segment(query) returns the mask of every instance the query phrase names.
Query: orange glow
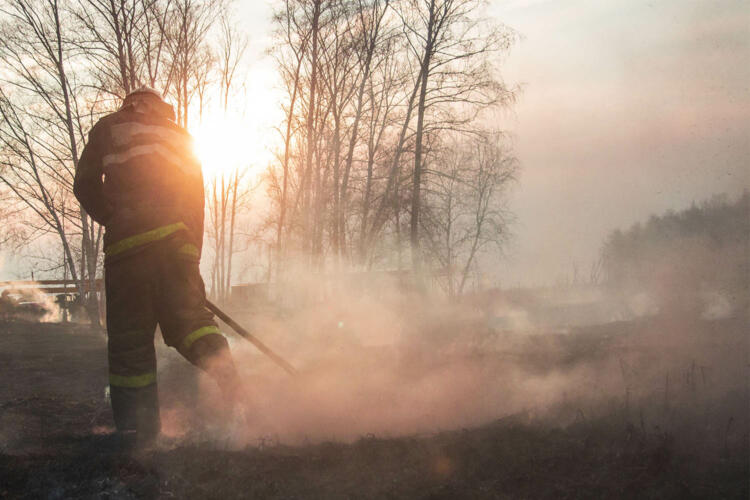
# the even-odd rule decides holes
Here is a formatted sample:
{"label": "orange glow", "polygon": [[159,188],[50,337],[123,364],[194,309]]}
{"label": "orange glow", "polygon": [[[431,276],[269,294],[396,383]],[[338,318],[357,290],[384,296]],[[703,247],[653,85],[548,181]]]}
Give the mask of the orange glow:
{"label": "orange glow", "polygon": [[275,127],[283,120],[279,92],[275,85],[275,75],[270,67],[261,66],[253,71],[253,78],[249,78],[244,85],[244,93],[230,96],[228,112],[223,111],[221,95],[212,95],[203,111],[201,119],[190,128],[195,141],[196,152],[202,164],[204,177],[208,180],[233,172],[237,169],[251,169],[250,176],[257,176],[273,159],[273,151],[280,137]]}
{"label": "orange glow", "polygon": [[[233,172],[237,169],[254,168],[265,154],[262,147],[255,147],[245,124],[235,117],[225,117],[218,113],[206,116],[193,133],[195,143],[196,153],[201,162],[204,176],[207,180]],[[248,144],[254,145],[248,148]]]}

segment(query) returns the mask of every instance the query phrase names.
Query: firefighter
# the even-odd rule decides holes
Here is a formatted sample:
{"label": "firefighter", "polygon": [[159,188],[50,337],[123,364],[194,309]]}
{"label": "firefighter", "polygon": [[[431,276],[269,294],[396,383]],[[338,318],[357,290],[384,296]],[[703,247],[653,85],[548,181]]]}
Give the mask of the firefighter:
{"label": "firefighter", "polygon": [[159,92],[149,87],[142,87],[128,94],[118,111],[102,118],[91,130],[76,170],[74,192],[86,212],[97,222],[105,227],[104,256],[110,398],[118,435],[129,443],[150,443],[160,432],[160,423],[156,377],[154,334],[158,323],[166,344],[177,349],[187,360],[207,372],[219,385],[228,404],[237,398],[240,384],[227,342],[207,308],[204,285],[199,270],[203,236],[204,192],[201,166],[194,153],[190,135],[176,123],[173,107],[163,100]]}

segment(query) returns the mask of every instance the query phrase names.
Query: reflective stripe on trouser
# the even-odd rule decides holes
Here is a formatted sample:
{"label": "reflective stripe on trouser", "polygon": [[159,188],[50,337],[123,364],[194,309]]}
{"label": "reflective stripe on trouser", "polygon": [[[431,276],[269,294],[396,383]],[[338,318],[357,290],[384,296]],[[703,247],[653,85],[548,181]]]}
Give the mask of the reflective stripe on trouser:
{"label": "reflective stripe on trouser", "polygon": [[200,358],[227,349],[226,339],[221,335],[212,315],[205,307],[205,293],[199,271],[199,260],[181,250],[187,243],[177,235],[150,246],[135,254],[105,265],[105,282],[107,297],[107,316],[110,386],[115,422],[119,430],[132,429],[151,433],[159,427],[159,421],[154,340],[155,328],[159,325],[166,344],[175,348],[191,362],[200,366]]}
{"label": "reflective stripe on trouser", "polygon": [[193,344],[199,339],[208,335],[216,334],[221,335],[219,330],[217,326],[211,325],[196,329],[186,336],[183,340],[180,347],[184,352],[188,352]]}
{"label": "reflective stripe on trouser", "polygon": [[137,388],[144,387],[156,383],[156,371],[146,373],[137,375],[126,376],[109,373],[109,386],[120,387]]}

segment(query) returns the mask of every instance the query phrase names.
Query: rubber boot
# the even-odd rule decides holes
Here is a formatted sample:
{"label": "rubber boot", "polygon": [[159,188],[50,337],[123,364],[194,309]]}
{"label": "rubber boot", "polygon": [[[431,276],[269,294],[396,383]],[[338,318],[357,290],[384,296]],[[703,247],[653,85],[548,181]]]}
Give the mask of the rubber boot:
{"label": "rubber boot", "polygon": [[160,420],[157,385],[153,384],[146,387],[138,388],[110,387],[110,395],[113,413],[121,449],[126,451],[150,445],[160,433]]}

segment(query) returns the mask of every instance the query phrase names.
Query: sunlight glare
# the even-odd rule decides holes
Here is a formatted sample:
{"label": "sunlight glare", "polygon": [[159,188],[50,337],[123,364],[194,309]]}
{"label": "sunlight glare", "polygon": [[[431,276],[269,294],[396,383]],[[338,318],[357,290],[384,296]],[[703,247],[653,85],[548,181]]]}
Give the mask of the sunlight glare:
{"label": "sunlight glare", "polygon": [[274,159],[273,151],[279,139],[274,125],[283,119],[280,103],[281,98],[276,80],[277,76],[272,65],[267,60],[261,60],[252,69],[251,76],[242,85],[243,91],[231,97],[228,113],[218,105],[221,101],[220,94],[209,96],[209,106],[203,110],[202,118],[191,130],[195,143],[196,153],[202,164],[203,173],[206,180],[214,179],[224,174],[230,174],[237,169],[250,169],[250,177],[257,177]]}
{"label": "sunlight glare", "polygon": [[225,117],[220,113],[205,116],[194,132],[196,153],[201,162],[204,178],[209,179],[233,172],[237,169],[253,168],[259,160],[258,156],[263,154],[262,148],[248,148],[249,141],[247,131],[243,123],[235,117]]}

